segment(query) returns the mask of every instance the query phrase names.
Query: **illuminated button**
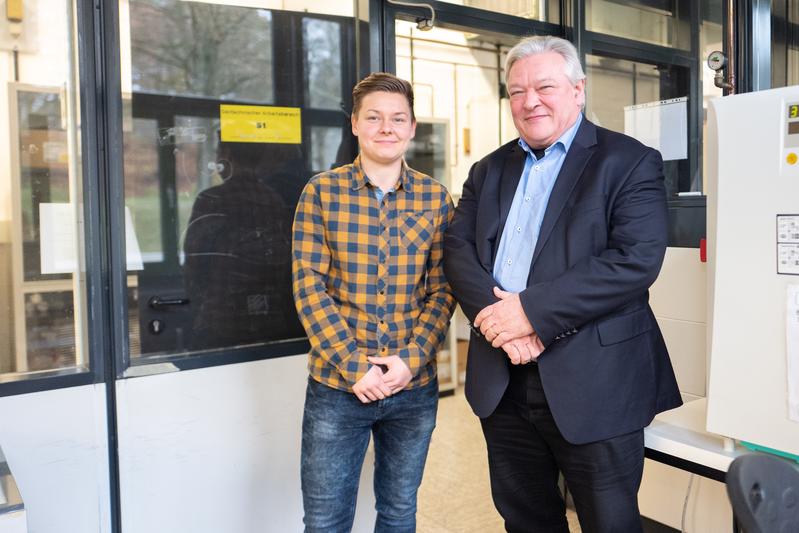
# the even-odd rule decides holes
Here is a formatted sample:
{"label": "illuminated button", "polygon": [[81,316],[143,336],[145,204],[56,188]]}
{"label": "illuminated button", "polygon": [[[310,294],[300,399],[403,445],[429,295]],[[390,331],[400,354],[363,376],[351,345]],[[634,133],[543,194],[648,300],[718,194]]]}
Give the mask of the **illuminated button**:
{"label": "illuminated button", "polygon": [[786,160],[789,165],[793,165],[796,164],[799,159],[799,158],[796,153],[792,152],[791,152],[787,155]]}

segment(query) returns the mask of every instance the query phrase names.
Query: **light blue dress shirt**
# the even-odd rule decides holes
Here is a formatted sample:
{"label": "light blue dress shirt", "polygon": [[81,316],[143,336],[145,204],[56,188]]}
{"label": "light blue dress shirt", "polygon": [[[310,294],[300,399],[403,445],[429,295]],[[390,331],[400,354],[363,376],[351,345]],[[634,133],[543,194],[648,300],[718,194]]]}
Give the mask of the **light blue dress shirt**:
{"label": "light blue dress shirt", "polygon": [[533,255],[548,202],[558,175],[582,119],[581,113],[573,126],[564,132],[558,140],[546,149],[543,157],[538,160],[524,140],[520,138],[518,143],[527,154],[523,171],[516,190],[500,241],[493,269],[493,275],[499,287],[507,291],[520,292],[526,289]]}

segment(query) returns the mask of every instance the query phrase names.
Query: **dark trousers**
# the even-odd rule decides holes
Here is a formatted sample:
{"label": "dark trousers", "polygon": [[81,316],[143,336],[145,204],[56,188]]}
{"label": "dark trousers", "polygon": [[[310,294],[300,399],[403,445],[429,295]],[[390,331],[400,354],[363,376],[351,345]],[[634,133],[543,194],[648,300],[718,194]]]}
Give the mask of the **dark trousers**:
{"label": "dark trousers", "polygon": [[637,495],[643,473],[644,455],[644,441],[643,430],[588,444],[574,445],[565,440],[556,426],[544,394],[537,366],[533,364],[512,369],[509,387],[495,412],[481,421],[487,445],[492,494],[495,506],[505,521],[505,529],[511,533],[568,533],[564,502],[558,487],[558,475],[561,471],[573,498],[582,530],[586,533],[636,533],[642,531]]}

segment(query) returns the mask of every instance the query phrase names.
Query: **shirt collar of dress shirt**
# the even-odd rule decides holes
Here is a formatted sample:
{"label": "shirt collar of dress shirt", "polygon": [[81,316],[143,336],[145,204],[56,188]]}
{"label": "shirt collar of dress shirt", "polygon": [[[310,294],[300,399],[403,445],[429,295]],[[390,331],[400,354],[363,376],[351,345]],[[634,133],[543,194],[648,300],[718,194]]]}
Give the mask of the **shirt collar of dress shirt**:
{"label": "shirt collar of dress shirt", "polygon": [[[573,141],[579,127],[582,121],[582,113],[579,113],[575,123],[560,136],[553,144],[546,148],[544,157],[546,157],[555,146],[559,144],[563,147],[563,152],[567,153]],[[532,157],[536,160],[532,150],[526,142],[520,137],[518,141],[519,146]]]}
{"label": "shirt collar of dress shirt", "polygon": [[[359,154],[354,161],[352,167],[353,168],[351,176],[352,184],[352,190],[358,190],[367,185],[368,184],[375,185],[370,182],[361,165],[360,156]],[[397,183],[393,190],[398,190],[401,188],[408,192],[410,192],[412,188],[411,183],[411,172],[404,159],[403,159],[400,175]]]}

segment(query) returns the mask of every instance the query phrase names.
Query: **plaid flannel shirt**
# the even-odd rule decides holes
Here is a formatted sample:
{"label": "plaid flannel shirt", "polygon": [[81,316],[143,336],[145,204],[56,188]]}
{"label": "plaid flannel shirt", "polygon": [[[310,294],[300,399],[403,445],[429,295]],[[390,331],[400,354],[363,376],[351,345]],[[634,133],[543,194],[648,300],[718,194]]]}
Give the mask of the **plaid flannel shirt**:
{"label": "plaid flannel shirt", "polygon": [[407,388],[421,387],[436,376],[435,354],[444,340],[454,305],[454,298],[442,272],[443,236],[454,212],[451,198],[442,184],[404,165],[396,189],[379,203],[357,157],[354,163],[314,176],[306,186],[299,201],[293,225],[293,288],[297,311],[310,340],[309,369],[312,378],[333,388],[348,391],[371,368],[366,356],[400,355],[414,376]]}

